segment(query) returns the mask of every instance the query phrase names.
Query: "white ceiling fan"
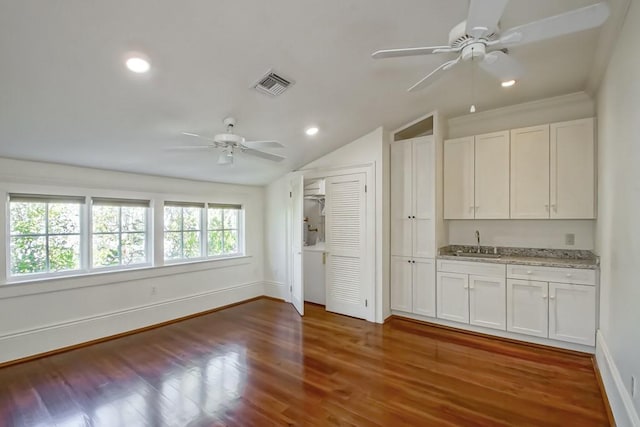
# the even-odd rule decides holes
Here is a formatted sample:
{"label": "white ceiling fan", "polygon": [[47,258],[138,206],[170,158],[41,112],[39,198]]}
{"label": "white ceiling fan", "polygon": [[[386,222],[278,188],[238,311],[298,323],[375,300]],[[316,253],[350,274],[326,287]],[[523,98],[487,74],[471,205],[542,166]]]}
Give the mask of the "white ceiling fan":
{"label": "white ceiling fan", "polygon": [[188,132],[182,132],[183,135],[197,138],[206,141],[206,145],[198,145],[174,147],[169,148],[169,150],[176,151],[196,151],[217,149],[221,150],[218,160],[218,164],[223,165],[230,165],[234,163],[234,156],[238,153],[246,154],[268,160],[278,162],[286,159],[285,157],[260,150],[262,148],[285,148],[282,144],[276,141],[272,140],[248,141],[243,137],[234,133],[233,130],[236,124],[236,120],[232,117],[226,117],[223,122],[226,128],[226,132],[218,134],[211,138]]}
{"label": "white ceiling fan", "polygon": [[483,70],[503,81],[516,80],[521,77],[524,71],[520,63],[507,54],[506,48],[513,46],[526,44],[598,27],[606,21],[610,12],[607,2],[598,3],[502,31],[499,27],[499,21],[509,0],[471,0],[466,20],[453,27],[449,34],[449,46],[422,47],[380,50],[372,53],[374,59],[445,53],[455,53],[457,57],[444,63],[408,89],[408,91],[414,91],[425,87],[432,82],[443,72],[450,69],[461,61],[477,61]]}

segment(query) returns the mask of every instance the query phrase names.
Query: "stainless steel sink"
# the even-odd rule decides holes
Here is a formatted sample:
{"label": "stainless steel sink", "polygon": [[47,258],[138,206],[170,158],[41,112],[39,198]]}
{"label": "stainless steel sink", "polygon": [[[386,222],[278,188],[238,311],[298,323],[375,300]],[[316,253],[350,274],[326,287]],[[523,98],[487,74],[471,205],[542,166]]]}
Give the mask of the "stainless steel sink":
{"label": "stainless steel sink", "polygon": [[492,254],[472,253],[468,253],[456,252],[452,254],[455,256],[464,257],[483,258],[496,259],[501,258],[501,255],[497,254]]}

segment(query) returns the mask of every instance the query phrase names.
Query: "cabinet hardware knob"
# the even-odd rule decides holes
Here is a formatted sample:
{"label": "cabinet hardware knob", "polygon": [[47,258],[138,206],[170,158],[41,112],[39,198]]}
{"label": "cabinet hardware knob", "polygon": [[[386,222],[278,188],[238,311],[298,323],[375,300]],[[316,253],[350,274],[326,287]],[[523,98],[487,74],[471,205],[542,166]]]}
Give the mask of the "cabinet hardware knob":
{"label": "cabinet hardware knob", "polygon": [[415,260],[414,260],[411,262],[415,264]]}
{"label": "cabinet hardware knob", "polygon": [[411,219],[411,215],[410,216],[409,214],[408,219]]}
{"label": "cabinet hardware knob", "polygon": [[542,295],[543,300],[544,299],[547,299],[547,295]]}
{"label": "cabinet hardware knob", "polygon": [[413,216],[411,217],[414,219],[417,217]]}
{"label": "cabinet hardware knob", "polygon": [[409,263],[411,263],[411,260],[406,261]]}
{"label": "cabinet hardware knob", "polygon": [[545,208],[548,212],[549,210],[549,205],[547,204],[545,204]]}
{"label": "cabinet hardware knob", "polygon": [[554,295],[550,295],[549,298],[553,300],[554,298],[555,300],[555,296]]}
{"label": "cabinet hardware knob", "polygon": [[470,287],[468,285],[464,285],[464,289],[468,289]]}

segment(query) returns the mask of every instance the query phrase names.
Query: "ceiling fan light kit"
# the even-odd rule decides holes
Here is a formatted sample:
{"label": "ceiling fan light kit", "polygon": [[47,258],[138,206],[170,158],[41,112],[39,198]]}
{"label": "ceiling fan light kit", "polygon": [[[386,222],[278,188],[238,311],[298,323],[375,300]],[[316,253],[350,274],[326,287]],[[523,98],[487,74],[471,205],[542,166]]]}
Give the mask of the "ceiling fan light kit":
{"label": "ceiling fan light kit", "polygon": [[610,11],[608,3],[605,1],[502,31],[498,25],[509,0],[471,0],[466,20],[453,27],[449,34],[449,46],[420,47],[380,50],[373,53],[372,57],[376,59],[435,54],[458,54],[457,58],[445,62],[408,89],[408,91],[413,91],[426,87],[444,72],[452,68],[460,62],[475,61],[485,71],[503,82],[514,82],[503,87],[510,87],[525,73],[520,63],[508,54],[507,47],[522,45],[594,28],[603,24],[609,16]]}

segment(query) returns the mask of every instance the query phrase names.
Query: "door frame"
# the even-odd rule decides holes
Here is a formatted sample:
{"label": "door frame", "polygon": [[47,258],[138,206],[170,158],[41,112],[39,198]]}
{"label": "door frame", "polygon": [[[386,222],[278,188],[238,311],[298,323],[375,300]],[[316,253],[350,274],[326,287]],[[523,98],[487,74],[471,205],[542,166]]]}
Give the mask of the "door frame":
{"label": "door frame", "polygon": [[[359,173],[364,173],[367,188],[366,195],[366,251],[364,255],[365,269],[365,282],[370,285],[365,287],[365,299],[368,301],[365,320],[372,322],[376,321],[375,314],[376,302],[376,285],[378,281],[376,275],[376,258],[377,246],[375,230],[377,217],[376,214],[376,174],[375,162],[357,165],[331,168],[323,168],[295,171],[302,173],[304,180],[324,178]],[[287,239],[288,248],[287,253],[288,264],[292,266],[292,252],[289,239]],[[290,301],[292,300],[292,295],[290,289],[287,293]],[[291,287],[291,276],[288,275],[289,290]],[[287,233],[291,232],[287,223]],[[290,275],[290,269],[288,271]]]}

